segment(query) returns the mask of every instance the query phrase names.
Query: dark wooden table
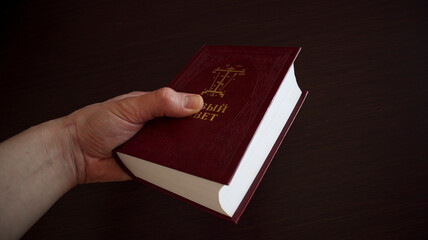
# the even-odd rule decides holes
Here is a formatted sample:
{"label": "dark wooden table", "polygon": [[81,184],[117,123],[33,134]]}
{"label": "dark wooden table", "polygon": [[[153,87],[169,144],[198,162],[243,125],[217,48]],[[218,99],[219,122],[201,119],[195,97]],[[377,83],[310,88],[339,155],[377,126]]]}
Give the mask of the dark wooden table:
{"label": "dark wooden table", "polygon": [[427,148],[427,33],[427,4],[423,1],[269,1],[112,1],[89,0],[30,0],[13,2],[2,9],[0,49],[0,141],[5,139],[31,126],[69,113],[83,106],[135,90],[152,90],[166,86],[202,44],[229,45],[302,46],[303,50],[294,65],[300,88],[310,90],[307,100],[238,225],[217,218],[148,187],[132,182],[79,185],[62,198],[25,234],[24,239],[303,239],[428,239]]}

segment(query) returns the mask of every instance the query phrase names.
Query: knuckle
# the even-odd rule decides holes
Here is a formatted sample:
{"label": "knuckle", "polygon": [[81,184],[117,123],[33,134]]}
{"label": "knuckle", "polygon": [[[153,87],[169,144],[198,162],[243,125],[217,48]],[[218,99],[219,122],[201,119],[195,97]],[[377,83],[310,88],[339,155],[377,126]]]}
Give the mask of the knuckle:
{"label": "knuckle", "polygon": [[164,87],[164,88],[159,89],[154,92],[155,94],[156,101],[161,105],[170,105],[174,102],[175,96],[175,91],[168,87]]}

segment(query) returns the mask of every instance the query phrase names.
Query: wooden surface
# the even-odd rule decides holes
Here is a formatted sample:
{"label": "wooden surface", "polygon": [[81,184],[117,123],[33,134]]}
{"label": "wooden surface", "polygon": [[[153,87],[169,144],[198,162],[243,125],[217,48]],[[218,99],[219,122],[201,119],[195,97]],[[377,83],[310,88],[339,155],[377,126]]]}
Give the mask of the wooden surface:
{"label": "wooden surface", "polygon": [[25,234],[24,239],[303,239],[427,239],[428,200],[427,187],[427,123],[426,119],[427,95],[427,4],[422,1],[167,1],[30,0],[14,2],[2,9],[0,49],[0,96],[1,122],[0,141],[5,139],[31,126],[69,113],[83,106],[134,90],[153,90],[166,85],[203,44],[229,45],[302,46],[303,50],[295,63],[296,75],[301,88],[311,91],[307,100],[238,225],[224,221],[145,186],[133,182],[80,185],[66,194]]}

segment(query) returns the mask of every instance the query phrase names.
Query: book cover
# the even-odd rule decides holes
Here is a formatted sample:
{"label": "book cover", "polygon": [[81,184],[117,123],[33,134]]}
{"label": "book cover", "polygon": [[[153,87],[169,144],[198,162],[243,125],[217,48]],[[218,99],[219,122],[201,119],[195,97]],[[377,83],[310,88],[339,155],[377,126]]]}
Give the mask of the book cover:
{"label": "book cover", "polygon": [[[227,185],[231,180],[256,130],[287,72],[292,65],[300,49],[293,47],[250,47],[228,46],[203,46],[180,72],[168,86],[177,91],[201,94],[204,99],[204,105],[202,110],[192,116],[180,119],[166,118],[161,118],[150,121],[131,139],[120,147],[116,151],[215,182]],[[303,91],[294,109],[253,183],[233,216],[230,220],[237,222],[276,152],[308,92]],[[126,170],[138,181],[153,185],[134,176],[131,171]],[[205,210],[225,218],[229,218],[209,209]],[[176,195],[178,198],[185,199]]]}

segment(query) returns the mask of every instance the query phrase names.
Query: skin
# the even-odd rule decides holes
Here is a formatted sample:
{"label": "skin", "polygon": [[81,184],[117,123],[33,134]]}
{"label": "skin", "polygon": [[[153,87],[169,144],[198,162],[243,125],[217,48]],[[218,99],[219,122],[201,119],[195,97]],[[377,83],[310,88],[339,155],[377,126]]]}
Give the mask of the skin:
{"label": "skin", "polygon": [[94,182],[124,181],[131,179],[117,164],[112,155],[112,150],[130,138],[143,127],[146,122],[154,118],[163,116],[174,117],[185,117],[197,112],[202,108],[203,102],[202,97],[198,95],[176,92],[169,88],[163,88],[152,92],[134,92],[116,97],[107,101],[87,106],[59,119],[52,120],[30,128],[0,144],[0,239],[18,239],[65,193],[78,184]]}

